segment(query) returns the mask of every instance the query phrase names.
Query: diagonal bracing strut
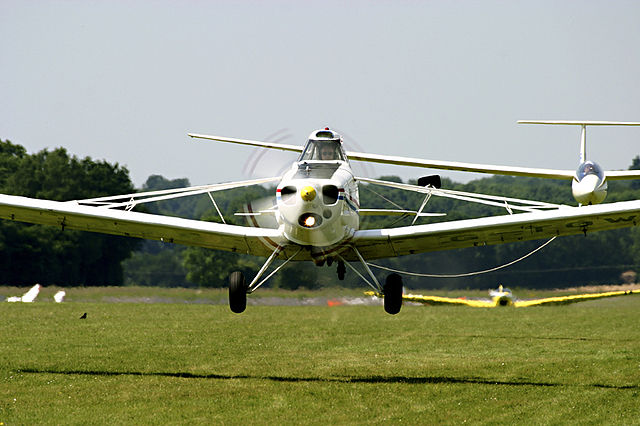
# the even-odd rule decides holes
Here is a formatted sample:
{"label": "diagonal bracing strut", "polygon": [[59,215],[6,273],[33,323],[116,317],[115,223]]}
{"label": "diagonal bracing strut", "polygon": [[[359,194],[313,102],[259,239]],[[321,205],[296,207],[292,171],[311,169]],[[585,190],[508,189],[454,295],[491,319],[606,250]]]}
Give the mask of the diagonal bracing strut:
{"label": "diagonal bracing strut", "polygon": [[371,278],[373,282],[373,284],[339,254],[337,255],[343,263],[356,273],[363,281],[368,284],[371,288],[379,293],[383,293],[383,288],[380,284],[376,277],[373,273],[364,259],[355,246],[349,246],[356,254],[362,264]]}
{"label": "diagonal bracing strut", "polygon": [[300,246],[297,251],[284,262],[276,268],[268,275],[265,278],[258,282],[258,281],[273,261],[284,248],[283,246],[278,246],[273,252],[263,265],[247,288],[247,293],[251,293],[258,289],[265,282],[281,269],[290,261],[300,252],[302,248]]}

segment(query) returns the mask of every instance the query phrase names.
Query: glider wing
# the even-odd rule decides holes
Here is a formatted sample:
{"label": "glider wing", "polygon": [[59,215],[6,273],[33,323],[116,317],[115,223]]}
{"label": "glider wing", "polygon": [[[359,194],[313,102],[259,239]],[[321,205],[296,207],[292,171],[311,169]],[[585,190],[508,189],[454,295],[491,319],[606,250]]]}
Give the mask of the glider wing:
{"label": "glider wing", "polygon": [[496,304],[488,300],[478,300],[459,298],[441,297],[437,296],[404,294],[403,297],[403,301],[408,302],[415,302],[427,305],[462,305],[474,307],[491,308],[495,307]]}
{"label": "glider wing", "polygon": [[567,304],[603,298],[635,294],[640,294],[639,290],[631,290],[627,291],[618,291],[599,293],[563,296],[529,300],[516,301],[512,304],[516,307],[526,307],[544,305],[556,305]]}

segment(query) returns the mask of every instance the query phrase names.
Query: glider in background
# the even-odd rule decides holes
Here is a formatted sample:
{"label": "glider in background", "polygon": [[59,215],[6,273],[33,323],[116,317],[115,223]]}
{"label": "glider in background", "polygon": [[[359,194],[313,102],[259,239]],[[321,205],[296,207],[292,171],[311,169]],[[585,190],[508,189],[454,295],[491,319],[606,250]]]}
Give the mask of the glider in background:
{"label": "glider in background", "polygon": [[6,301],[9,302],[22,302],[29,303],[34,302],[39,293],[41,289],[41,284],[36,284],[30,289],[22,296],[16,296],[8,297]]}
{"label": "glider in background", "polygon": [[[408,294],[403,294],[402,301],[420,303],[426,305],[451,305],[466,306],[484,308],[490,308],[507,306],[520,307],[527,307],[545,305],[561,305],[604,298],[635,294],[640,294],[640,290],[624,290],[598,293],[591,293],[576,295],[561,296],[527,300],[519,300],[515,298],[511,290],[500,285],[498,289],[489,291],[490,299],[480,299],[454,298],[428,295]],[[384,297],[384,295],[370,291],[365,293],[370,296]]]}

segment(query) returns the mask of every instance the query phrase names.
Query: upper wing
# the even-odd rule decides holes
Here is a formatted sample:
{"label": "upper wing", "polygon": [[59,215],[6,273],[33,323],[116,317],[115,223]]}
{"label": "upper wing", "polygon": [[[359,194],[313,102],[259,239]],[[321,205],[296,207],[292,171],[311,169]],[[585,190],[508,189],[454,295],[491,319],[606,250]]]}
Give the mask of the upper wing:
{"label": "upper wing", "polygon": [[[489,165],[447,161],[431,160],[427,160],[403,157],[355,152],[347,152],[347,157],[351,160],[362,161],[427,168],[497,174],[565,179],[572,179],[575,175],[575,170],[561,170]],[[302,152],[303,147],[294,145],[233,138],[200,134],[189,133],[189,137],[253,146],[297,152]]]}
{"label": "upper wing", "polygon": [[447,161],[420,159],[404,157],[364,153],[354,152],[346,152],[347,156],[351,160],[363,161],[416,167],[461,171],[506,175],[564,179],[572,179],[575,175],[575,170],[565,170],[534,168],[493,165],[478,164],[470,163]]}
{"label": "upper wing", "polygon": [[63,229],[75,229],[123,236],[144,238],[261,256],[268,256],[283,240],[281,233],[276,229],[257,228],[231,225],[111,209],[104,207],[94,207],[79,205],[75,202],[61,202],[6,195],[0,195],[0,218],[32,223],[57,226]]}
{"label": "upper wing", "polygon": [[536,306],[546,304],[566,304],[603,298],[634,294],[640,294],[640,290],[630,290],[628,291],[616,291],[610,292],[575,295],[554,297],[539,299],[518,301],[514,302],[514,307],[525,307]]}
{"label": "upper wing", "polygon": [[211,140],[245,145],[261,147],[266,148],[277,149],[287,151],[297,152],[302,153],[303,147],[301,146],[293,145],[259,141],[249,140],[217,136],[189,133],[188,136],[195,138]]}
{"label": "upper wing", "polygon": [[[352,160],[374,162],[388,164],[437,169],[494,174],[502,175],[545,178],[562,179],[573,179],[576,174],[576,170],[567,170],[521,167],[470,163],[447,161],[421,159],[365,153],[351,152],[346,152],[348,158]],[[611,180],[632,179],[636,179],[640,178],[640,171],[636,170],[624,170],[622,171],[605,171],[606,177]]]}
{"label": "upper wing", "polygon": [[556,210],[526,213],[438,223],[385,229],[360,230],[355,233],[352,242],[365,259],[371,259],[404,255],[432,251],[545,238],[635,226],[640,222],[640,200],[579,207],[564,207]]}
{"label": "upper wing", "polygon": [[[495,165],[423,159],[356,152],[346,152],[347,157],[351,160],[425,168],[472,172],[504,175],[562,179],[574,179],[576,170],[568,170],[522,167]],[[188,133],[190,137],[252,146],[296,152],[302,152],[303,147],[295,145],[249,140],[200,134]],[[640,171],[628,170],[626,171],[606,171],[606,176],[610,179],[635,179],[640,178]]]}

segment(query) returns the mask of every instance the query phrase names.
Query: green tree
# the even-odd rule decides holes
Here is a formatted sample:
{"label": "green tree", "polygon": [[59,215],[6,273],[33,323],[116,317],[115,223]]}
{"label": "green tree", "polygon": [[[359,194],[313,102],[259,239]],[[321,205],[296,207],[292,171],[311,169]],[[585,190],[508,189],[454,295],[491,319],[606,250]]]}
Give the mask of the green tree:
{"label": "green tree", "polygon": [[[187,271],[183,265],[183,256],[188,247],[180,245],[148,240],[144,240],[131,258],[127,259],[122,263],[126,285],[134,285],[172,287],[192,287],[196,284],[187,278]],[[197,218],[198,205],[205,201],[209,202],[208,197],[204,200],[205,195],[199,195],[166,200],[143,205],[146,213],[189,218]],[[190,183],[187,178],[167,179],[160,175],[150,175],[142,188],[142,192],[189,187]]]}
{"label": "green tree", "polygon": [[[125,285],[155,286],[164,287],[192,287],[195,285],[191,281],[187,280],[186,273],[182,263],[182,253],[185,249],[178,245],[166,244],[154,241],[144,241],[145,250],[134,251],[131,257],[123,262],[124,278]],[[166,247],[156,248],[160,245],[168,246]],[[149,246],[157,249],[150,249]]]}
{"label": "green tree", "polygon": [[212,287],[219,288],[228,286],[228,277],[232,271],[242,271],[249,280],[253,277],[262,264],[259,259],[252,256],[242,255],[229,252],[214,250],[198,247],[189,247],[184,253],[183,264],[187,271],[187,279],[192,282],[196,283],[202,287]]}
{"label": "green tree", "polygon": [[[632,163],[630,167],[629,166],[629,170],[640,170],[640,156],[636,156],[632,161]],[[632,181],[631,186],[632,189],[636,190],[640,189],[640,179],[637,179]]]}
{"label": "green tree", "polygon": [[[27,224],[2,221],[0,225],[0,268],[3,272],[3,282],[14,284],[28,284],[32,283],[68,285],[120,285],[123,281],[121,263],[140,242],[134,239]],[[0,193],[63,201],[132,192],[133,188],[127,169],[104,161],[93,161],[88,157],[81,159],[69,155],[63,147],[52,151],[44,150],[30,156],[23,147],[5,141],[0,143]]]}

